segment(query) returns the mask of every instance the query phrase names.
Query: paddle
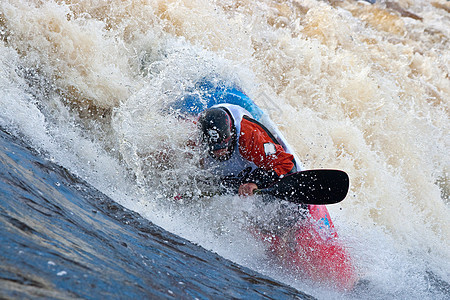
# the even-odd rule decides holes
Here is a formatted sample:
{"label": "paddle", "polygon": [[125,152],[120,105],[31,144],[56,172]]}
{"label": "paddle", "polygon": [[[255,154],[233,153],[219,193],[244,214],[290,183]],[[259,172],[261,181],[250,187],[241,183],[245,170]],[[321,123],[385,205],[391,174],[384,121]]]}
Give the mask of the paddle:
{"label": "paddle", "polygon": [[254,194],[268,194],[278,198],[284,200],[299,204],[306,204],[321,205],[334,204],[343,200],[347,194],[349,186],[349,178],[345,171],[325,169],[317,169],[315,170],[308,170],[295,173],[285,176],[274,184],[267,188],[254,190]]}

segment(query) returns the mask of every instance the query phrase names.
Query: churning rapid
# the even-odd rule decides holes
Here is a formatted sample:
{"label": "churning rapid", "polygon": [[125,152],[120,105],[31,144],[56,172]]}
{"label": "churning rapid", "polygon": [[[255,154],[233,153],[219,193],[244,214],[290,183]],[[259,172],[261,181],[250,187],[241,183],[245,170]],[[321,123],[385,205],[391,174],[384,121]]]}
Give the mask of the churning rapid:
{"label": "churning rapid", "polygon": [[170,102],[196,92],[196,83],[205,80],[237,86],[270,115],[307,169],[330,168],[345,170],[351,178],[350,193],[344,201],[328,208],[340,236],[348,245],[362,278],[369,281],[367,295],[387,295],[403,298],[446,298],[450,293],[450,159],[450,77],[450,2],[443,0],[342,1],[294,0],[231,1],[227,0],[131,1],[45,1],[1,0],[0,8],[0,126],[22,138],[46,157],[76,174],[119,203],[166,229],[242,265],[275,278],[317,297],[351,297],[323,286],[305,282],[279,270],[268,262],[262,245],[245,230],[246,216],[263,212],[255,210],[254,199],[228,196],[202,197],[202,178],[209,176],[196,164],[201,150],[191,148],[189,141],[197,139],[195,123],[178,118],[168,110]]}

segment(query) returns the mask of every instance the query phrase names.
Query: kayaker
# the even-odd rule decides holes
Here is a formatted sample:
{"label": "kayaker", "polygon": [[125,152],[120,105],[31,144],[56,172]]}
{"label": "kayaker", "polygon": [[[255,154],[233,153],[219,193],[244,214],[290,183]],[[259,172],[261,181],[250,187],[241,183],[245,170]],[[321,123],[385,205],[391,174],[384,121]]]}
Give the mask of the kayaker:
{"label": "kayaker", "polygon": [[282,176],[296,171],[294,156],[284,150],[267,128],[253,118],[249,112],[240,106],[228,104],[218,104],[204,111],[199,118],[198,125],[201,131],[202,144],[206,146],[209,157],[204,160],[204,165],[211,170],[215,175],[222,176],[225,185],[238,189],[238,193],[243,196],[252,195],[255,189],[268,187]]}

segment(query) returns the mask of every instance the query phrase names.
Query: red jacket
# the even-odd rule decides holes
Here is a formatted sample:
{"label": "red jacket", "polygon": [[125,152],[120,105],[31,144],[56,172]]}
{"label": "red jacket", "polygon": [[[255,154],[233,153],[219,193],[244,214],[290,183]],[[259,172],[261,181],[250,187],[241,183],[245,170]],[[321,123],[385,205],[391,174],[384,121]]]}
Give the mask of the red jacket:
{"label": "red jacket", "polygon": [[238,142],[239,152],[244,158],[254,163],[258,167],[267,171],[274,170],[278,176],[284,175],[294,170],[294,156],[286,152],[269,131],[261,124],[255,120],[248,117],[249,116],[243,116],[241,123],[241,128]]}

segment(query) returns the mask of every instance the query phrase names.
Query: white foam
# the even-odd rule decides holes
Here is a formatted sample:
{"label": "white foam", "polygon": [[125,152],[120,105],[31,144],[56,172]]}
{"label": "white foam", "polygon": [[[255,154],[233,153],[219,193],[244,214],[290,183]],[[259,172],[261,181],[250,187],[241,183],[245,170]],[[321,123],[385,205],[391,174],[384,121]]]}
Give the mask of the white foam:
{"label": "white foam", "polygon": [[[407,282],[422,284],[422,280],[415,275],[429,268],[449,283],[450,240],[449,187],[449,126],[448,113],[450,97],[448,72],[450,29],[448,12],[426,1],[399,1],[403,8],[422,17],[422,21],[405,17],[380,5],[367,5],[354,1],[334,3],[336,7],[322,1],[307,0],[282,3],[271,1],[229,3],[225,1],[179,1],[175,6],[159,0],[156,4],[119,2],[109,3],[108,7],[94,1],[80,1],[70,6],[51,2],[35,5],[25,1],[7,0],[1,3],[0,36],[4,42],[0,46],[0,125],[28,139],[32,145],[118,201],[164,227],[224,256],[324,297],[329,293],[271,270],[264,262],[264,247],[247,235],[240,217],[253,210],[251,202],[241,206],[239,197],[214,197],[207,203],[185,207],[173,203],[171,193],[198,191],[191,178],[205,175],[194,163],[198,153],[191,153],[185,142],[193,138],[193,124],[160,113],[160,108],[192,87],[196,81],[208,76],[237,84],[263,108],[268,111],[306,168],[338,168],[349,172],[352,188],[345,202],[329,208],[341,236],[349,242],[365,273],[381,288],[394,293],[397,286],[405,286],[406,296],[426,295],[426,291],[415,292]],[[161,149],[163,156],[154,156]]]}

